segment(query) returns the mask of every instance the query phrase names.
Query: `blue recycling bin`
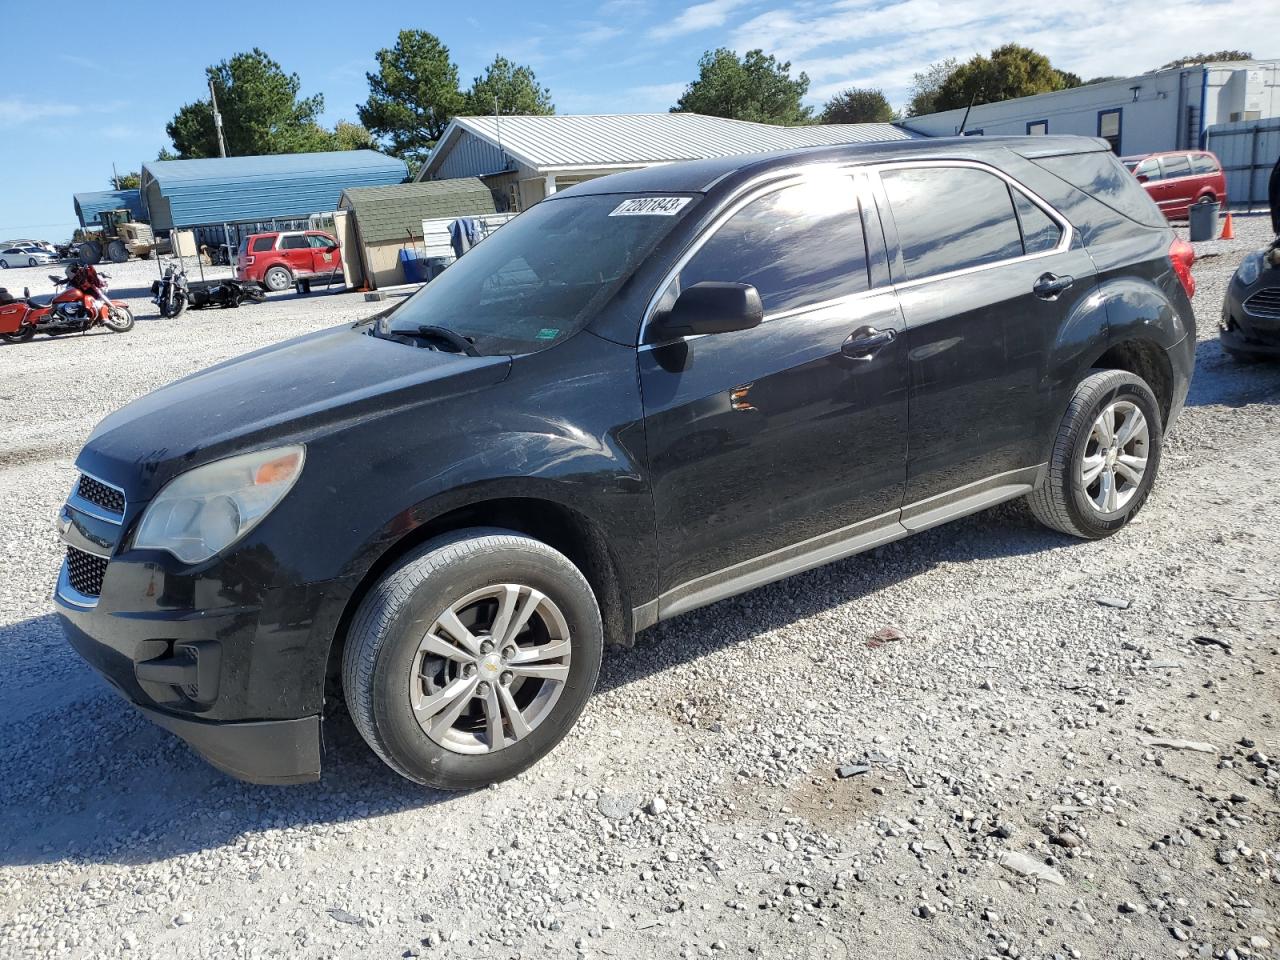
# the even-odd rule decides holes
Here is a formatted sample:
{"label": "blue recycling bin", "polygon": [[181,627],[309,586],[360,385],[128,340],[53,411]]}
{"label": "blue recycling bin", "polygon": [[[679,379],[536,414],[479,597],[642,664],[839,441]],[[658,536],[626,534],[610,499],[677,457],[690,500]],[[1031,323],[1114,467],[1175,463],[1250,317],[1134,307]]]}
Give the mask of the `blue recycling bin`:
{"label": "blue recycling bin", "polygon": [[399,257],[406,283],[425,283],[429,279],[425,262],[418,257],[415,250],[403,249],[399,252]]}

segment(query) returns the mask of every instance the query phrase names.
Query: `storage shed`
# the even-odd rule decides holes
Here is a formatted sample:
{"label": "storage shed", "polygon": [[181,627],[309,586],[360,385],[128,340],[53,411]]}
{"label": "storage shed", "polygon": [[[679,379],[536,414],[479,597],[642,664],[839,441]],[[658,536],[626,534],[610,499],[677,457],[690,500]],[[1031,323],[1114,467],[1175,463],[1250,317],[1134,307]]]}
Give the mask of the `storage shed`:
{"label": "storage shed", "polygon": [[480,176],[496,193],[503,210],[521,211],[565,186],[611,173],[671,162],[811,146],[921,138],[918,134],[887,123],[827,124],[787,127],[685,113],[615,115],[462,117],[452,120],[416,178],[421,181]]}
{"label": "storage shed", "polygon": [[82,229],[97,225],[101,212],[125,208],[129,209],[135,221],[145,219],[140,193],[138,189],[105,191],[78,193],[73,196],[75,211]]}
{"label": "storage shed", "polygon": [[345,248],[353,238],[358,255],[359,270],[366,285],[375,288],[394,285],[405,281],[399,258],[400,249],[415,246],[423,240],[422,221],[431,219],[469,217],[479,217],[496,212],[495,200],[489,188],[478,177],[449,180],[367,187],[356,187],[344,190],[338,203],[339,211],[348,211],[347,226],[338,225]]}
{"label": "storage shed", "polygon": [[368,150],[145,162],[141,171],[142,202],[154,229],[304,217],[310,214],[335,210],[344,188],[402,183],[408,176],[405,162]]}

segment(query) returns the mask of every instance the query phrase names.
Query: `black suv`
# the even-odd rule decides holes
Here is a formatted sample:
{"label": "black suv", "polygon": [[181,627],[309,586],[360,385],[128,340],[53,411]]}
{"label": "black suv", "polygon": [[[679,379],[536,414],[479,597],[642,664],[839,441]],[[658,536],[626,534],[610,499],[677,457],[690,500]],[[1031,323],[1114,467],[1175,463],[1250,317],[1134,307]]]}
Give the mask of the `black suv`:
{"label": "black suv", "polygon": [[402,776],[442,788],[470,788],[515,775],[547,753],[574,723],[593,689],[605,641],[624,644],[654,622],[1020,496],[1049,527],[1088,539],[1111,535],[1142,507],[1158,470],[1163,434],[1182,408],[1193,364],[1190,257],[1152,201],[1100,140],[1040,137],[952,139],[825,148],[675,164],[598,179],[561,192],[514,219],[411,298],[378,317],[299,338],[202,371],[132,403],[100,423],[76,462],[81,474],[59,520],[67,554],[55,596],[71,644],[133,703],[233,776],[269,783],[318,778],[325,704],[343,695],[357,728],[375,752]]}

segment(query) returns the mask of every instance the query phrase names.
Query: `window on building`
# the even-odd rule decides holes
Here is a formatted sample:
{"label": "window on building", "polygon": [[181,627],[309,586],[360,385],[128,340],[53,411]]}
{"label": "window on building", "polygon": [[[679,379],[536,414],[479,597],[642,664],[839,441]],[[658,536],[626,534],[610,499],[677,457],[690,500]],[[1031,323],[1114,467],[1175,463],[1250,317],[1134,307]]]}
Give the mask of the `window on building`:
{"label": "window on building", "polygon": [[1012,194],[1023,240],[1024,252],[1030,254],[1051,250],[1056,247],[1061,239],[1062,228],[1038,206],[1019,190],[1013,189]]}
{"label": "window on building", "polygon": [[1007,182],[985,171],[964,167],[925,167],[885,170],[881,174],[897,231],[908,279],[913,280],[1022,256],[1022,240]]}
{"label": "window on building", "polygon": [[811,305],[866,290],[869,286],[867,258],[858,203],[851,178],[842,177],[830,179],[822,178],[786,187],[754,200],[727,220],[682,269],[678,278],[679,290],[703,281],[746,282],[755,286],[768,313]]}
{"label": "window on building", "polygon": [[1048,121],[1046,120],[1029,121],[1026,125],[1026,133],[1029,135],[1048,135]]}
{"label": "window on building", "polygon": [[289,234],[284,236],[281,245],[281,249],[305,249],[309,246],[306,237],[300,234]]}
{"label": "window on building", "polygon": [[1098,112],[1098,136],[1108,142],[1113,152],[1117,154],[1121,154],[1122,109],[1117,108]]}
{"label": "window on building", "polygon": [[1160,158],[1160,163],[1164,180],[1191,175],[1191,163],[1187,154],[1173,154]]}

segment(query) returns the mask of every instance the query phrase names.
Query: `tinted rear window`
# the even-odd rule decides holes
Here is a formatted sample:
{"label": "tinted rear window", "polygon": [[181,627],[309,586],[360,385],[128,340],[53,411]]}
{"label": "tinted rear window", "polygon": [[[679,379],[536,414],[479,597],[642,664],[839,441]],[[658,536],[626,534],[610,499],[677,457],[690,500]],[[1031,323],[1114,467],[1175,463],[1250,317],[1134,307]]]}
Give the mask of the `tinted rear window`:
{"label": "tinted rear window", "polygon": [[1218,164],[1212,156],[1207,154],[1197,154],[1192,157],[1191,163],[1193,172],[1197,174],[1216,174],[1219,170]]}
{"label": "tinted rear window", "polygon": [[1143,225],[1153,227],[1165,227],[1167,222],[1155,203],[1112,153],[1099,151],[1087,153],[1036,158],[1032,162],[1127,218]]}
{"label": "tinted rear window", "polygon": [[253,242],[253,248],[254,252],[262,252],[274,249],[275,240],[274,236],[256,238]]}
{"label": "tinted rear window", "polygon": [[1022,256],[1024,247],[1006,181],[978,169],[959,167],[928,167],[924,168],[881,171],[909,280],[913,280]]}

